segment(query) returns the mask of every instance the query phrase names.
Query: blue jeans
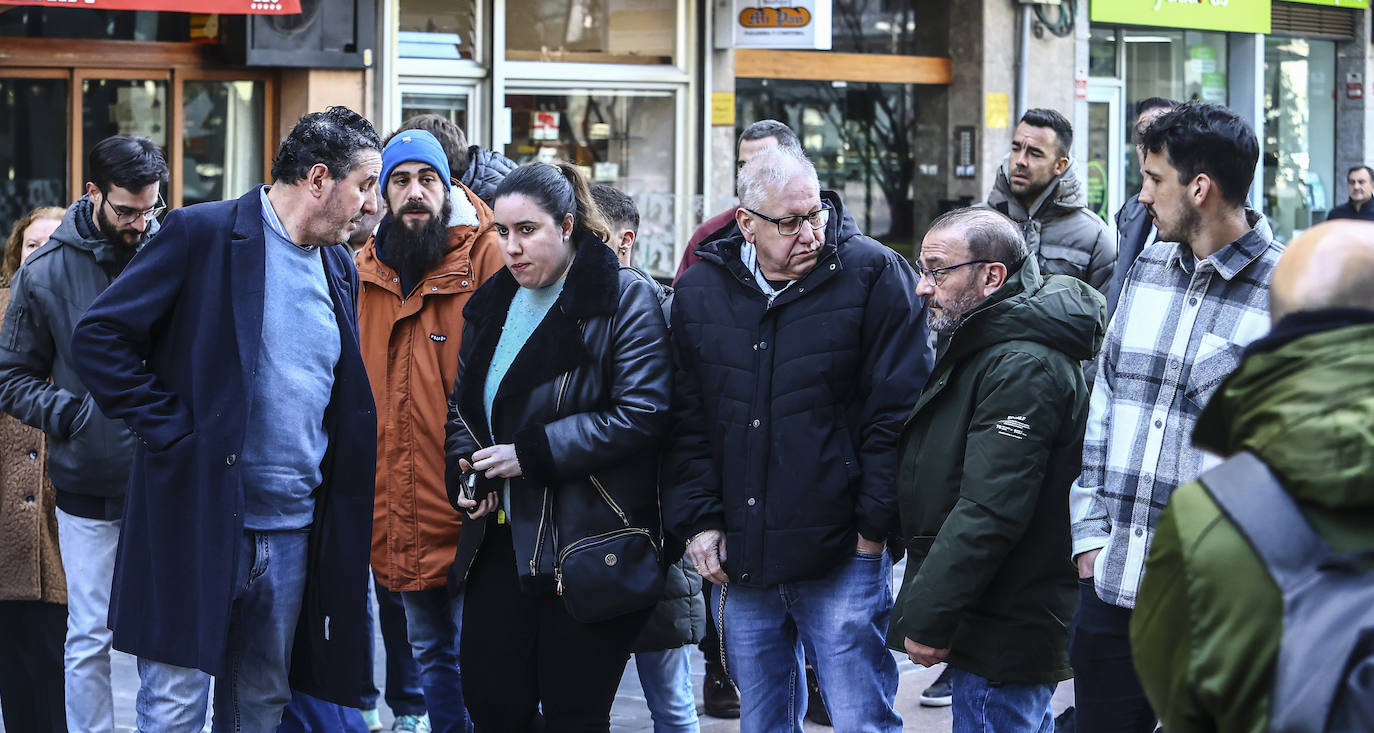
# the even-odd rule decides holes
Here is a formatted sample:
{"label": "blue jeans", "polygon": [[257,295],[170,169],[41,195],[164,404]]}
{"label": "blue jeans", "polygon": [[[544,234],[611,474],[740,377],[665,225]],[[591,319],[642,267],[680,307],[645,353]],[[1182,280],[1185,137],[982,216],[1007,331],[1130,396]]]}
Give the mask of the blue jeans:
{"label": "blue jeans", "polygon": [[[373,586],[377,603],[377,622],[380,628],[385,655],[385,700],[394,715],[423,715],[426,710],[420,672],[409,643],[404,605],[399,593],[388,590],[378,582],[374,573]],[[363,692],[364,709],[375,709],[381,693],[370,676]],[[369,635],[369,659],[375,659],[375,635]],[[372,605],[368,604],[369,623]]]}
{"label": "blue jeans", "polygon": [[[725,588],[723,638],[730,673],[739,688],[741,703],[741,732],[801,731],[808,700],[804,673],[803,641],[816,652],[813,662],[826,706],[837,731],[900,731],[903,723],[894,708],[899,673],[892,655],[885,647],[885,637],[893,605],[891,560],[885,552],[874,556],[856,552],[821,578],[761,588],[730,584]],[[713,587],[711,614],[719,614],[722,590]]]}
{"label": "blue jeans", "polygon": [[654,733],[699,733],[700,727],[695,705],[695,696],[691,680],[690,647],[685,646],[676,649],[654,652],[635,653],[635,662],[640,682],[654,725]]}
{"label": "blue jeans", "polygon": [[950,666],[950,678],[953,694],[952,703],[953,733],[1053,733],[1055,729],[1051,701],[1056,684],[1017,684],[993,682],[971,673]]}
{"label": "blue jeans", "polygon": [[462,614],[462,598],[450,598],[446,586],[420,591],[407,591],[400,594],[404,603],[409,640],[420,670],[426,705],[434,733],[467,733],[473,729],[463,698],[459,661],[460,647],[459,642]]}
{"label": "blue jeans", "polygon": [[[309,531],[247,532],[241,538],[235,584],[236,592],[229,620],[227,647],[228,673],[215,681],[213,733],[275,731],[292,694],[288,681],[291,651],[305,586]],[[140,687],[136,700],[137,726],[140,733],[196,733],[203,728],[209,698],[210,676],[202,671],[139,658]]]}
{"label": "blue jeans", "polygon": [[114,733],[113,695],[111,683],[111,651],[112,633],[107,626],[115,560],[122,520],[109,521],[79,517],[56,509],[60,549],[66,574],[68,601],[67,629],[64,647],[65,701],[67,724],[71,730],[92,733]]}

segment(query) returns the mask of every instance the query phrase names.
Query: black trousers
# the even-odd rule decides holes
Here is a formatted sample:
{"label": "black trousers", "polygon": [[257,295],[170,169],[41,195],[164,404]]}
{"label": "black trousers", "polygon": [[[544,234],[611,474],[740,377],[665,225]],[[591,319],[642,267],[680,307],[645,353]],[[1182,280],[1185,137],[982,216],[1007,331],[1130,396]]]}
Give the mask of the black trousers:
{"label": "black trousers", "polygon": [[1074,681],[1077,730],[1086,733],[1152,733],[1158,724],[1133,666],[1129,635],[1131,610],[1106,603],[1097,596],[1092,578],[1079,580],[1080,605],[1070,629],[1069,652],[1075,675]]}
{"label": "black trousers", "polygon": [[0,705],[6,731],[42,733],[66,732],[64,686],[64,647],[67,617],[67,605],[34,601],[0,601]]}
{"label": "black trousers", "polygon": [[[610,712],[634,642],[653,609],[647,609],[601,623],[583,624],[568,616],[559,597],[529,595],[520,589],[509,527],[490,524],[465,588],[460,657],[464,700],[478,733],[512,733],[530,731],[607,733],[610,729]],[[539,713],[542,705],[542,729]]]}

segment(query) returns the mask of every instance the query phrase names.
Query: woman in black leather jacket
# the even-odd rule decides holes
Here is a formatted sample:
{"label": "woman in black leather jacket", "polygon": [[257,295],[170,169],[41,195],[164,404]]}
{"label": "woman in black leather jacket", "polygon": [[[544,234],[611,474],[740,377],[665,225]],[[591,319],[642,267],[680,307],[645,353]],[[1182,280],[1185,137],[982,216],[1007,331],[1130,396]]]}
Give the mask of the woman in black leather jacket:
{"label": "woman in black leather jacket", "polygon": [[668,422],[672,367],[664,320],[652,285],[620,265],[606,242],[608,232],[576,167],[535,163],[515,170],[496,189],[494,215],[506,267],[481,286],[466,306],[459,375],[451,401],[446,444],[449,494],[455,507],[467,513],[449,580],[450,591],[464,593],[460,660],[465,701],[478,730],[528,730],[542,707],[544,730],[609,730],[610,709],[635,637],[662,590],[661,535],[656,456]]}

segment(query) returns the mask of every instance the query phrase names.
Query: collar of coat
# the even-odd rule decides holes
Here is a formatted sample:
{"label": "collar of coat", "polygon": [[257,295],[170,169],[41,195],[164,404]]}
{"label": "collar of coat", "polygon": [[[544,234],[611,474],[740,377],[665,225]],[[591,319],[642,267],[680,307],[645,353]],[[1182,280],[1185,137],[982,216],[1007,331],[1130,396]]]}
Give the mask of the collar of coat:
{"label": "collar of coat", "polygon": [[[561,294],[512,362],[497,391],[496,402],[511,394],[526,392],[590,361],[592,357],[582,339],[580,322],[591,317],[615,315],[619,301],[619,263],[611,249],[593,234],[585,231],[581,236]],[[486,281],[470,299],[464,309],[465,322],[472,328],[473,350],[460,377],[459,408],[475,435],[491,435],[483,405],[485,379],[513,298],[520,287],[507,268],[503,268]]]}

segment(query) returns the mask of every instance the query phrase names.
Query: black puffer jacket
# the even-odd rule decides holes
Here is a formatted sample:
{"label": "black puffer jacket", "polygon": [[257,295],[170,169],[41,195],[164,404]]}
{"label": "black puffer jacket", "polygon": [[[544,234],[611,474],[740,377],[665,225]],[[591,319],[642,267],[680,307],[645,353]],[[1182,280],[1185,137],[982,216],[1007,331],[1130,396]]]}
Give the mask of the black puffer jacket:
{"label": "black puffer jacket", "polygon": [[[631,525],[645,528],[662,541],[656,458],[668,427],[672,372],[666,329],[655,288],[628,268],[621,268],[610,248],[588,233],[582,238],[561,295],[511,364],[497,392],[490,428],[484,412],[483,387],[517,284],[507,268],[496,273],[474,294],[464,310],[465,329],[446,437],[446,480],[454,497],[461,459],[491,444],[513,444],[524,475],[511,481],[509,514],[519,575],[527,592],[552,592],[555,556],[561,547],[583,537],[625,527],[601,495],[601,489],[625,512]],[[493,514],[465,522],[449,578],[450,592],[461,591]],[[500,490],[501,482],[482,480],[478,495]]]}
{"label": "black puffer jacket", "polygon": [[500,153],[474,145],[468,149],[469,159],[468,168],[460,175],[460,182],[476,194],[489,206],[493,205],[496,188],[503,179],[518,166],[515,162]]}
{"label": "black puffer jacket", "polygon": [[[69,208],[49,242],[31,256],[16,274],[0,340],[0,408],[26,424],[43,430],[49,437],[48,466],[50,480],[60,492],[113,499],[124,496],[134,450],[134,438],[123,422],[106,418],[91,399],[75,368],[70,341],[76,324],[94,299],[110,285],[122,262],[112,244],[102,238],[91,219],[91,203],[85,195]],[[156,230],[155,220],[148,225]]]}
{"label": "black puffer jacket", "polygon": [[737,228],[696,250],[703,259],[678,281],[672,315],[672,337],[676,367],[674,403],[675,429],[662,473],[666,526],[681,539],[710,528],[726,531],[727,572],[732,581],[759,587],[823,576],[855,551],[856,531],[875,541],[897,535],[895,443],[904,418],[917,400],[931,367],[923,301],[915,295],[916,273],[898,254],[860,233],[836,193],[821,192],[833,210],[819,260],[807,275],[778,295],[771,306],[738,255],[743,238]]}

